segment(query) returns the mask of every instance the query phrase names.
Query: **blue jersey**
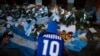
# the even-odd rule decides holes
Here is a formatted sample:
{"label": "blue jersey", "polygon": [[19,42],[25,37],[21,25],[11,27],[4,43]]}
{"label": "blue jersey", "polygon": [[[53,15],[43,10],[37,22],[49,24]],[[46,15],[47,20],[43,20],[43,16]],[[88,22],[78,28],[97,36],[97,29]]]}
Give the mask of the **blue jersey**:
{"label": "blue jersey", "polygon": [[38,45],[37,56],[62,56],[62,51],[64,46],[64,42],[62,38],[59,36],[55,34],[45,34],[41,36],[38,38]]}

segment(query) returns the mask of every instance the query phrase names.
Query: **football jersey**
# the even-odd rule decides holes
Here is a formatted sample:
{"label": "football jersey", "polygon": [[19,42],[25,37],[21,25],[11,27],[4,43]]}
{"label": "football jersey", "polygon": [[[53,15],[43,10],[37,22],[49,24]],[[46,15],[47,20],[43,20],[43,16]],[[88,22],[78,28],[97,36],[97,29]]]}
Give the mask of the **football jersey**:
{"label": "football jersey", "polygon": [[62,51],[64,46],[64,42],[62,38],[59,36],[55,34],[44,34],[38,38],[38,45],[37,56],[62,56]]}

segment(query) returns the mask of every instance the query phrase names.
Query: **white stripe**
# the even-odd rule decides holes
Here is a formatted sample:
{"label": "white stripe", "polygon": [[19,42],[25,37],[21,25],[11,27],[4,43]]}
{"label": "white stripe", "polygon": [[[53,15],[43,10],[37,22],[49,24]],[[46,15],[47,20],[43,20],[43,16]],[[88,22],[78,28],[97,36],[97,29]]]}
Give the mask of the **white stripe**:
{"label": "white stripe", "polygon": [[37,47],[36,42],[33,42],[20,36],[14,33],[14,38],[11,39],[11,41],[19,45],[33,49],[36,49],[36,45]]}

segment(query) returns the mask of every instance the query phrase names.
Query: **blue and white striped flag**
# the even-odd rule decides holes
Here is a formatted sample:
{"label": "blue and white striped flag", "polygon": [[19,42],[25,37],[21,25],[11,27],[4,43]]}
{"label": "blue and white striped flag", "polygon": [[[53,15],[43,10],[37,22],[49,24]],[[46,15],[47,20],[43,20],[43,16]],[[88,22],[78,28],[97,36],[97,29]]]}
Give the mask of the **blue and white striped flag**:
{"label": "blue and white striped flag", "polygon": [[17,48],[23,55],[24,56],[34,56],[36,48],[37,48],[37,44],[36,39],[32,36],[26,36],[24,31],[18,28],[13,26],[12,29],[14,37],[15,38],[11,38],[10,41],[8,45],[9,45],[8,48]]}

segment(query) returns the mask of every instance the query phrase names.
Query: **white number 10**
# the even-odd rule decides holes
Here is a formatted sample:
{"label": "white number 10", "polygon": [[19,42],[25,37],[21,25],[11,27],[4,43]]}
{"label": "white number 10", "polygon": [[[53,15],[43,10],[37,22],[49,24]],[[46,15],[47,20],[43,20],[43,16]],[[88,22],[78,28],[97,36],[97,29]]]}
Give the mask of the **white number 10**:
{"label": "white number 10", "polygon": [[[59,50],[59,43],[57,41],[53,41],[50,43],[50,47],[49,54],[51,56],[58,56]],[[48,47],[49,40],[45,40],[44,39],[43,44],[44,42],[43,53],[41,54],[46,55]],[[54,53],[53,49],[54,51],[54,46],[56,46],[56,50],[55,48],[56,51]]]}

